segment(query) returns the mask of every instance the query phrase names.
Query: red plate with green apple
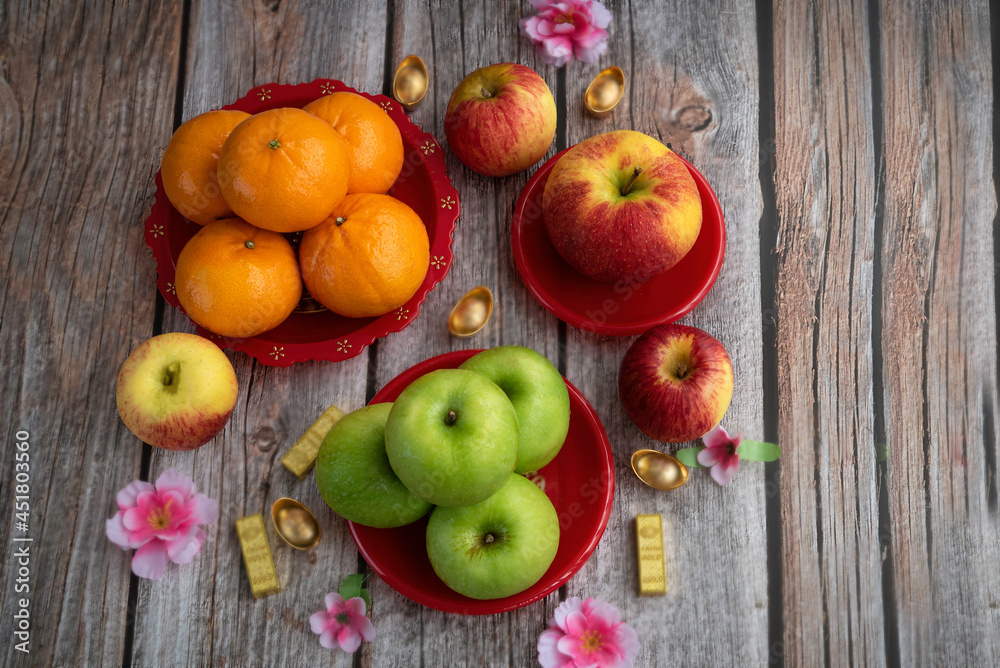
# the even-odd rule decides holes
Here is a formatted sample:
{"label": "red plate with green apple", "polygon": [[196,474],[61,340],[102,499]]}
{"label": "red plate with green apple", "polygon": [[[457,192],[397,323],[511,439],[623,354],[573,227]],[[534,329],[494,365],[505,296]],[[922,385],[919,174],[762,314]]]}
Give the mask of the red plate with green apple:
{"label": "red plate with green apple", "polygon": [[528,181],[516,204],[512,224],[512,248],[516,266],[530,292],[553,315],[575,327],[594,333],[620,336],[640,334],[656,325],[674,322],[693,310],[711,290],[722,266],[726,242],[725,226],[719,200],[703,175],[688,162],[681,158],[693,177],[701,196],[703,215],[702,226],[695,244],[679,263],[652,279],[628,285],[597,282],[577,272],[558,254],[548,236],[542,215],[542,198],[549,173],[566,149],[545,162]]}
{"label": "red plate with green apple", "polygon": [[[566,381],[570,399],[570,424],[566,441],[555,459],[529,478],[541,488],[552,502],[559,518],[560,538],[556,555],[550,567],[538,582],[521,593],[501,599],[479,600],[466,597],[448,588],[436,575],[425,552],[427,518],[406,526],[390,529],[377,529],[348,522],[349,529],[360,552],[373,571],[398,592],[419,604],[445,612],[472,615],[504,613],[526,606],[549,595],[569,580],[584,564],[596,548],[607,525],[611,510],[614,490],[614,469],[609,440],[600,420],[589,403],[573,385]],[[412,381],[436,369],[456,368],[480,350],[460,350],[431,358],[401,373],[378,392],[370,403],[392,402]]]}

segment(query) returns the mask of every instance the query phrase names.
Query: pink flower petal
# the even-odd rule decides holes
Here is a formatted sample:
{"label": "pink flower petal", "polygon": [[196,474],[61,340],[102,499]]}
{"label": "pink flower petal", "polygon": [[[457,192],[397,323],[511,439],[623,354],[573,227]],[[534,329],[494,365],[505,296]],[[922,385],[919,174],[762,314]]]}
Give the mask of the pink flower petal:
{"label": "pink flower petal", "polygon": [[218,520],[219,510],[217,501],[199,493],[197,494],[189,501],[188,506],[190,510],[190,518],[198,524],[204,525],[213,524]]}
{"label": "pink flower petal", "polygon": [[563,635],[557,642],[557,648],[560,653],[576,659],[581,652],[581,642],[580,638],[572,635]]}
{"label": "pink flower petal", "polygon": [[581,611],[576,611],[568,614],[565,621],[567,633],[576,636],[581,636],[590,629],[590,624],[587,616]]}
{"label": "pink flower petal", "polygon": [[163,542],[155,540],[145,544],[134,553],[131,564],[132,570],[138,577],[155,580],[160,578],[164,574],[167,563],[167,551]]}
{"label": "pink flower petal", "polygon": [[363,640],[367,642],[372,642],[375,638],[375,629],[370,619],[364,617],[355,624],[355,627],[359,632]]}
{"label": "pink flower petal", "polygon": [[337,592],[331,592],[326,595],[325,600],[326,607],[328,611],[334,614],[338,614],[342,612],[344,607],[344,600]]}
{"label": "pink flower petal", "polygon": [[350,615],[354,615],[360,617],[364,617],[366,613],[366,605],[363,598],[359,597],[354,597],[345,601],[344,606],[346,612]]}
{"label": "pink flower petal", "polygon": [[728,446],[732,444],[733,440],[723,427],[719,424],[711,430],[701,437],[701,439],[706,448],[718,448]]}
{"label": "pink flower petal", "polygon": [[549,621],[549,626],[558,628],[566,632],[565,618],[569,613],[582,610],[583,601],[577,597],[570,597],[556,608],[553,619]]}
{"label": "pink flower petal", "polygon": [[612,20],[612,13],[598,0],[593,0],[590,4],[590,9],[593,25],[601,29],[606,29],[610,24]]}
{"label": "pink flower petal", "polygon": [[124,528],[130,531],[136,531],[148,528],[147,514],[138,507],[133,507],[125,510],[122,514],[122,520]]}
{"label": "pink flower petal", "polygon": [[542,668],[562,668],[569,662],[569,657],[559,652],[557,647],[559,638],[563,636],[560,632],[552,630],[546,630],[540,636],[537,645],[539,663],[541,664]]}
{"label": "pink flower petal", "polygon": [[311,630],[317,634],[322,634],[326,628],[327,610],[321,610],[312,614],[309,619]]}
{"label": "pink flower petal", "polygon": [[602,42],[589,49],[583,49],[577,48],[575,52],[576,58],[582,62],[595,63],[599,60],[599,58],[607,49],[607,42]]}
{"label": "pink flower petal", "polygon": [[150,492],[154,491],[153,485],[148,482],[139,480],[135,480],[119,491],[116,497],[116,502],[121,510],[136,506],[136,501],[139,494],[143,492]]}
{"label": "pink flower petal", "polygon": [[201,548],[202,544],[194,533],[186,536],[182,536],[174,540],[166,542],[167,555],[170,560],[177,564],[186,564],[193,560]]}
{"label": "pink flower petal", "polygon": [[519,20],[519,26],[523,35],[527,36],[536,43],[542,39],[542,37],[538,30],[538,26],[541,19],[535,16]]}
{"label": "pink flower petal", "polygon": [[706,467],[714,466],[722,457],[725,451],[725,446],[720,447],[707,447],[697,453],[697,457],[698,463]]}
{"label": "pink flower petal", "polygon": [[711,474],[714,480],[720,485],[724,486],[728,484],[731,479],[739,470],[739,461],[738,457],[732,457],[728,462],[722,461],[712,467]]}
{"label": "pink flower petal", "polygon": [[155,491],[147,491],[139,493],[136,498],[136,507],[147,514],[162,508],[162,504],[157,493]]}
{"label": "pink flower petal", "polygon": [[343,626],[338,633],[337,639],[341,649],[349,653],[355,652],[359,647],[361,643],[361,636],[358,631],[349,626]]}
{"label": "pink flower petal", "polygon": [[588,599],[584,607],[585,612],[589,621],[590,627],[603,633],[610,632],[620,621],[620,614],[617,608],[604,601],[595,599]]}
{"label": "pink flower petal", "polygon": [[320,636],[320,642],[321,646],[327,649],[335,649],[338,645],[335,632],[329,629],[322,632]]}
{"label": "pink flower petal", "polygon": [[629,625],[625,623],[621,623],[616,628],[614,634],[615,642],[619,647],[624,658],[630,661],[638,655],[641,645],[636,631]]}
{"label": "pink flower petal", "polygon": [[162,496],[165,492],[172,491],[176,492],[180,495],[182,500],[186,500],[192,493],[194,488],[191,478],[171,468],[163,472],[156,480],[156,490]]}
{"label": "pink flower petal", "polygon": [[131,532],[126,529],[122,522],[122,511],[118,511],[112,518],[106,520],[106,536],[116,545],[125,549],[129,549]]}

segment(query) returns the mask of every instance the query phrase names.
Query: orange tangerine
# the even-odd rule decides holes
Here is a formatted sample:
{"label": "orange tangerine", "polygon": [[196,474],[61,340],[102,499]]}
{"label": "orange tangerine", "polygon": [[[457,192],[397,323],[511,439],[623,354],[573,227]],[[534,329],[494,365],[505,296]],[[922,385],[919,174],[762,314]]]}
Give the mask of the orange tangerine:
{"label": "orange tangerine", "polygon": [[165,193],[172,204],[183,216],[200,225],[232,216],[233,211],[221,194],[217,174],[217,165],[223,144],[233,129],[250,115],[242,111],[230,110],[214,110],[196,116],[183,123],[173,134],[164,152],[161,163],[161,176]]}
{"label": "orange tangerine", "polygon": [[304,233],[299,248],[299,258],[303,279],[310,294],[334,313],[354,318],[379,316],[401,306],[414,295],[424,280],[429,264],[429,242],[426,228],[418,215],[406,204],[388,195],[372,194],[353,194],[347,196],[328,220]]}
{"label": "orange tangerine", "polygon": [[328,122],[347,142],[351,165],[351,173],[347,193],[386,193],[399,176],[404,158],[402,138],[399,130],[392,118],[377,104],[362,96],[351,92],[336,92],[320,98],[307,105],[304,110],[317,116]]}
{"label": "orange tangerine", "polygon": [[276,327],[290,315],[301,297],[302,284],[294,249],[281,234],[257,228],[238,218],[231,218],[207,224],[184,246],[177,261],[175,282],[178,299],[187,314],[199,325],[219,335],[237,338],[251,337]]}
{"label": "orange tangerine", "polygon": [[347,193],[350,171],[350,161],[346,143],[330,125],[316,116],[297,108],[278,108],[251,116],[234,129],[223,146],[218,165],[219,179],[222,195],[237,215],[257,227],[277,232],[292,232],[306,230],[324,221]]}

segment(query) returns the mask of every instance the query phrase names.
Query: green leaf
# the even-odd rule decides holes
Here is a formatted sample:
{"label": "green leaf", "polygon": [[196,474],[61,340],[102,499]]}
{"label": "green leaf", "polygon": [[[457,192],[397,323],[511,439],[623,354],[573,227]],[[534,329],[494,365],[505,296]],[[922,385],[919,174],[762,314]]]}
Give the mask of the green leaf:
{"label": "green leaf", "polygon": [[361,589],[360,594],[361,598],[365,601],[366,606],[366,610],[371,610],[371,601],[369,593],[367,589]]}
{"label": "green leaf", "polygon": [[742,441],[738,447],[737,452],[740,458],[752,461],[770,462],[778,459],[781,454],[781,448],[775,444],[751,440],[747,439]]}
{"label": "green leaf", "polygon": [[362,591],[362,585],[365,579],[365,575],[361,574],[352,574],[343,579],[339,589],[339,593],[344,600],[346,600],[360,596]]}
{"label": "green leaf", "polygon": [[682,448],[675,453],[674,452],[674,457],[687,467],[690,468],[698,468],[703,466],[697,461],[697,454],[705,448],[701,446]]}

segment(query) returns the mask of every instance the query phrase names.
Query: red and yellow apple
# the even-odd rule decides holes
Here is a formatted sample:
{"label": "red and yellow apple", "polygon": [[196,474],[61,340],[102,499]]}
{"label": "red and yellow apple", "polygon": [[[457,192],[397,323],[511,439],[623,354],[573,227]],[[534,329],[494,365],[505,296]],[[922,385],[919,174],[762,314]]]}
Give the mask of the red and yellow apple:
{"label": "red and yellow apple", "polygon": [[505,176],[522,171],[539,161],[547,153],[555,135],[557,111],[551,92],[544,80],[533,69],[518,64],[502,63],[477,69],[465,77],[453,92],[446,111],[445,130],[449,146],[458,159],[471,169],[486,176]]}
{"label": "red and yellow apple", "polygon": [[691,441],[702,436],[718,424],[726,413],[733,394],[734,380],[731,361],[723,345],[716,339],[702,330],[684,325],[670,324],[653,327],[637,339],[625,354],[619,371],[619,395],[627,414],[640,430],[655,440],[672,443]]}
{"label": "red and yellow apple", "polygon": [[649,280],[675,265],[691,250],[701,230],[702,207],[697,185],[683,161],[661,142],[640,132],[623,130],[597,135],[574,146],[557,161],[547,180],[543,196],[543,218],[550,239],[557,252],[578,272],[596,281],[634,283]]}
{"label": "red and yellow apple", "polygon": [[116,399],[120,417],[129,430],[144,442],[169,450],[191,450],[206,443],[219,433],[228,420],[235,406],[238,394],[238,383],[233,367],[224,353],[211,341],[196,335],[185,333],[169,333],[152,337],[134,350],[122,365],[117,380]]}

